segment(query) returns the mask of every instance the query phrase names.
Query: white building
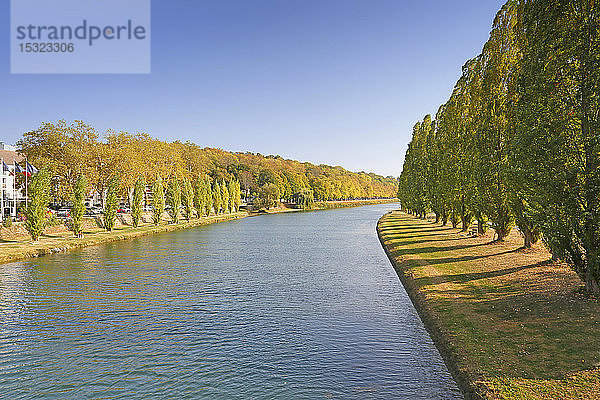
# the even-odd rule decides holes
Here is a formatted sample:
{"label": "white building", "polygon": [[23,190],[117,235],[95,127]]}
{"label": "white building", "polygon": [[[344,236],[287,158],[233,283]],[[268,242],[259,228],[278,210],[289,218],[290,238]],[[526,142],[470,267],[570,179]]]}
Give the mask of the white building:
{"label": "white building", "polygon": [[24,158],[17,153],[15,147],[0,141],[0,221],[4,220],[5,216],[10,216],[15,217],[18,204],[25,201],[23,194],[15,186],[15,163],[19,163],[23,167]]}

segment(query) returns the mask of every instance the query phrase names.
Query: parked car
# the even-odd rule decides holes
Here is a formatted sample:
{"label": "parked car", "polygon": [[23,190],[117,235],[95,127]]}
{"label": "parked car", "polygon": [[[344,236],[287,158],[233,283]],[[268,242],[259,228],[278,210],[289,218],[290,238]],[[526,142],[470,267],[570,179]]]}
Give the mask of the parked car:
{"label": "parked car", "polygon": [[56,213],[56,216],[60,218],[66,218],[70,217],[71,208],[70,210],[70,208],[62,207],[64,208],[60,208]]}
{"label": "parked car", "polygon": [[117,210],[118,213],[130,213],[131,211],[132,210],[128,207],[119,207]]}
{"label": "parked car", "polygon": [[85,214],[87,216],[95,216],[99,215],[103,213],[102,209],[98,207],[88,207]]}

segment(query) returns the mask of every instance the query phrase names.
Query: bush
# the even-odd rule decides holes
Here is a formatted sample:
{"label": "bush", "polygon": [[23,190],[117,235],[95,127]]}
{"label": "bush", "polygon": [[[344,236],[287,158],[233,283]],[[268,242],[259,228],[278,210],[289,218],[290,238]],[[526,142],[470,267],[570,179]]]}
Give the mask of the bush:
{"label": "bush", "polygon": [[55,215],[55,214],[50,211],[48,211],[47,214],[47,218],[46,225],[49,226],[57,226],[61,224],[62,223]]}

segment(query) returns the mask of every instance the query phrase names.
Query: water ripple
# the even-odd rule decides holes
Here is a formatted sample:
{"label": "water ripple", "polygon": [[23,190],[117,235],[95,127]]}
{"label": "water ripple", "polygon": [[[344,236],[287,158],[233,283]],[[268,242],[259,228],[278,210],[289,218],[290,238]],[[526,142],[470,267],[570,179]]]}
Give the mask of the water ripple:
{"label": "water ripple", "polygon": [[375,232],[376,219],[394,206],[380,205],[357,208],[288,215],[264,216],[57,254],[26,262],[0,265],[0,394],[11,399],[153,399],[158,398],[209,399],[455,399],[462,398],[378,242]]}

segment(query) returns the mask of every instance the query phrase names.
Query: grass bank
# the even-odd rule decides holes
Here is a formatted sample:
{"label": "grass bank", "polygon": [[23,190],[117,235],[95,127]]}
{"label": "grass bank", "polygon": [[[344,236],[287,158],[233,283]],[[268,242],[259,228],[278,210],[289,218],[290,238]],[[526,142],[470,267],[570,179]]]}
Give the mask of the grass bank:
{"label": "grass bank", "polygon": [[380,219],[377,230],[384,247],[429,331],[467,398],[500,399],[600,399],[600,301],[581,295],[582,281],[565,265],[551,262],[549,253],[541,246],[526,250],[521,248],[522,240],[516,231],[503,243],[492,243],[492,236],[468,237],[457,230],[415,218],[396,210]]}

